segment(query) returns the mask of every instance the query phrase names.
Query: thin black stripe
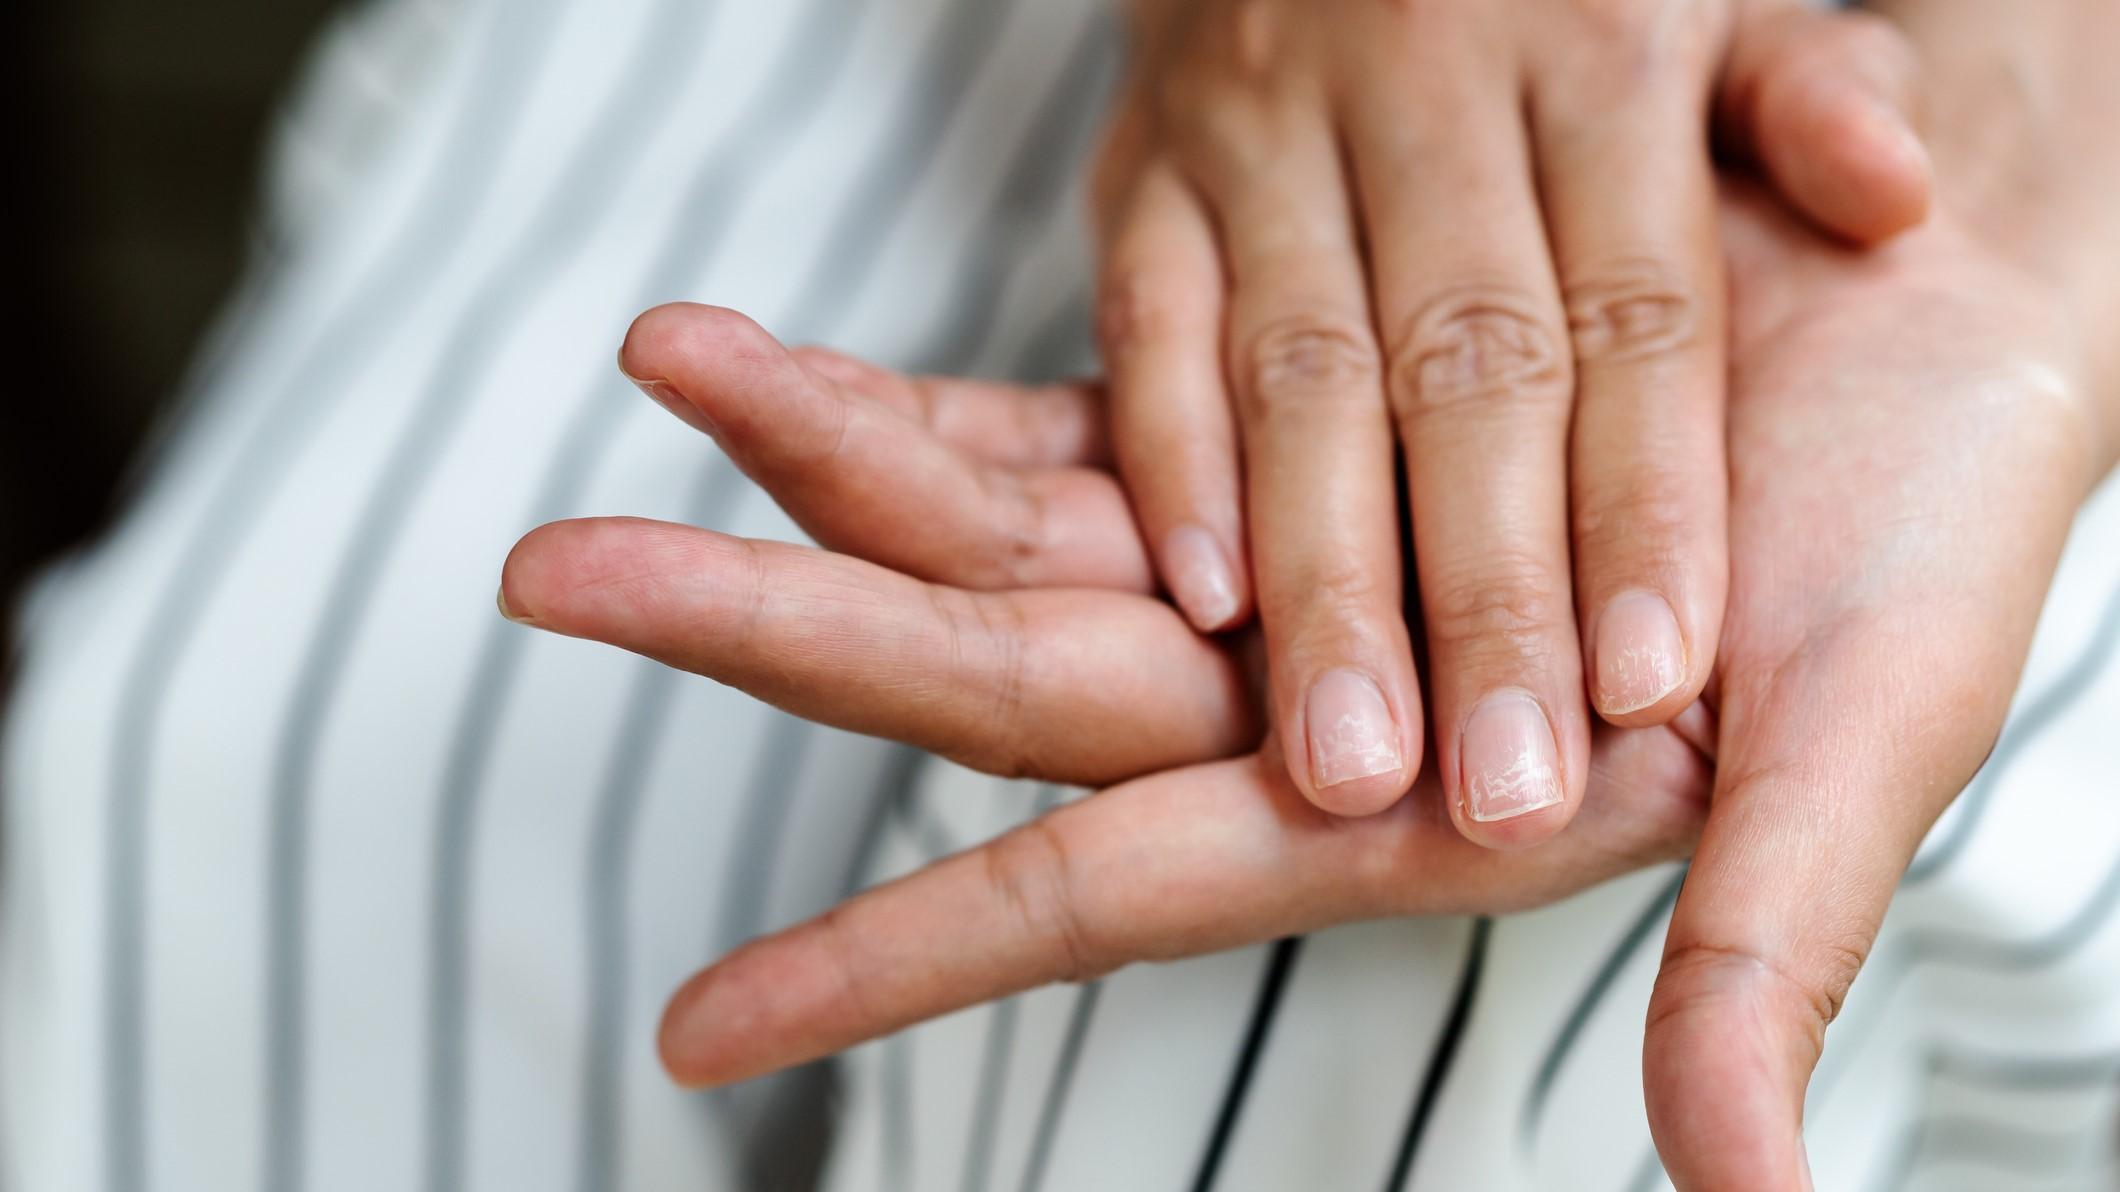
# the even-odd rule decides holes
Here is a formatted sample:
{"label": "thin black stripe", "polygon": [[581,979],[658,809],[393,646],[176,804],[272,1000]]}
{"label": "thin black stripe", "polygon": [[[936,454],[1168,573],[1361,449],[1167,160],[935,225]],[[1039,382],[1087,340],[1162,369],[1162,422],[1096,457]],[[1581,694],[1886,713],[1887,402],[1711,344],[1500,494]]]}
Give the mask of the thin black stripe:
{"label": "thin black stripe", "polygon": [[1519,1117],[1519,1148],[1528,1153],[1534,1145],[1540,1120],[1557,1079],[1597,1006],[1601,1004],[1621,972],[1660,924],[1666,923],[1684,882],[1684,867],[1663,885],[1617,940],[1566,1017],[1541,1062]]}
{"label": "thin black stripe", "polygon": [[1257,1065],[1280,1008],[1289,978],[1299,956],[1303,937],[1291,937],[1275,942],[1265,967],[1245,1035],[1192,1184],[1193,1192],[1207,1192],[1214,1187],[1237,1123],[1248,1096]]}
{"label": "thin black stripe", "polygon": [[231,562],[292,461],[294,443],[306,437],[331,404],[326,398],[372,356],[407,307],[406,298],[443,270],[464,240],[463,231],[488,196],[499,154],[511,142],[525,87],[547,48],[557,6],[550,2],[493,7],[494,37],[481,46],[463,104],[445,132],[434,170],[409,208],[407,220],[297,356],[291,380],[237,449],[176,556],[171,575],[159,593],[122,682],[113,737],[106,817],[104,1032],[103,1072],[108,1186],[116,1192],[135,1192],[146,1187],[146,1006],[149,980],[145,954],[148,782],[154,771],[154,736],[178,665]]}
{"label": "thin black stripe", "polygon": [[1020,1192],[1040,1192],[1056,1146],[1061,1120],[1103,987],[1102,982],[1091,982],[1078,990],[1060,1052],[1050,1077],[1026,1163]]}
{"label": "thin black stripe", "polygon": [[1478,992],[1492,931],[1492,920],[1483,916],[1475,919],[1459,985],[1441,1032],[1430,1053],[1429,1062],[1384,1185],[1386,1192],[1400,1192],[1406,1187],[1422,1138],[1440,1100],[1441,1092],[1464,1040]]}
{"label": "thin black stripe", "polygon": [[535,209],[527,230],[485,277],[444,338],[437,365],[365,498],[301,660],[272,770],[267,891],[264,1185],[278,1192],[303,1186],[307,1102],[308,857],[316,750],[392,548],[466,415],[487,364],[518,327],[525,307],[588,243],[610,198],[629,181],[661,122],[674,118],[690,58],[697,53],[708,9],[694,0],[659,0],[634,43],[615,89],[604,96],[585,133],[564,159],[555,183]]}

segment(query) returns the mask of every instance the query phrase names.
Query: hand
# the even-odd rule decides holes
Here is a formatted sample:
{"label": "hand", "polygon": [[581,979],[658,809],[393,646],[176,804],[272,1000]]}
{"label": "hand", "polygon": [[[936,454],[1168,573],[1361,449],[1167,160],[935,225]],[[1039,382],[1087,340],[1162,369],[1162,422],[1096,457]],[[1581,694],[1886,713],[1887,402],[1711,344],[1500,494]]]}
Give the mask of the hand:
{"label": "hand", "polygon": [[[706,1039],[666,1034],[673,1069],[692,1082],[739,1080],[957,1007],[1045,982],[1087,977],[1131,960],[1191,954],[1358,918],[1532,907],[1689,848],[1705,809],[1711,720],[1697,707],[1671,726],[1596,732],[1591,803],[1566,836],[1541,849],[1496,856],[1469,843],[1451,826],[1432,777],[1384,814],[1346,821],[1316,809],[1289,783],[1275,743],[1260,748],[1254,640],[1202,637],[1148,590],[1144,553],[1114,478],[1099,469],[1101,397],[1080,386],[1027,391],[963,382],[906,379],[827,352],[788,353],[740,314],[678,305],[648,312],[628,333],[621,364],[650,393],[715,439],[815,537],[866,559],[626,518],[560,522],[533,531],[509,556],[502,609],[538,627],[610,642],[736,685],[800,716],[909,742],[989,772],[1116,786],[903,887],[904,896],[856,903],[822,929],[835,947],[800,942],[736,973],[774,988],[771,998],[740,998],[751,1025]],[[909,965],[901,953],[946,921],[966,942]]]}
{"label": "hand", "polygon": [[[1719,732],[1694,737],[1716,755],[1712,809],[1675,915],[1649,1024],[1646,1080],[1660,1149],[1681,1187],[1790,1187],[1801,1178],[1800,1105],[1810,1066],[1906,859],[1997,732],[2060,540],[2101,445],[2051,293],[1947,219],[1870,258],[1826,247],[1750,195],[1730,201],[1738,364],[1732,414],[1733,601],[1718,677]],[[628,341],[627,367],[685,405],[816,534],[945,581],[1108,586],[983,594],[927,586],[851,560],[640,522],[561,523],[525,538],[506,570],[507,605],[545,627],[610,641],[743,686],[801,714],[902,738],[999,771],[1098,781],[1242,748],[1254,730],[1243,710],[1240,647],[1202,645],[1137,589],[1138,542],[1093,474],[1046,466],[1082,452],[1032,453],[1031,467],[987,467],[943,448],[896,408],[982,441],[1021,411],[991,388],[907,385],[870,372],[865,401],[824,381],[863,370],[813,356],[806,371],[746,324],[693,309],[651,314]],[[1528,906],[1687,847],[1709,778],[1681,726],[1600,732],[1594,757],[1601,793],[1567,835],[1534,852],[1484,857],[1450,831],[1427,790],[1378,818],[1336,822],[1281,783],[1275,754],[1169,771],[1120,786],[725,958],[674,998],[662,1039],[667,1064],[688,1083],[725,1082],[812,1057],[950,1009],[1141,959],[1187,955],[1362,916]],[[1039,443],[1086,444],[1091,395],[1052,390],[1033,401]],[[1008,542],[1008,577],[962,560]]]}
{"label": "hand", "polygon": [[1134,0],[1137,58],[1097,178],[1102,318],[1117,459],[1164,581],[1196,626],[1220,630],[1243,621],[1255,592],[1270,662],[1270,710],[1299,789],[1324,809],[1371,813],[1399,798],[1420,768],[1424,714],[1403,604],[1392,428],[1404,451],[1438,765],[1450,812],[1468,838],[1496,847],[1528,845],[1559,831],[1584,795],[1591,720],[1583,691],[1611,724],[1661,724],[1695,701],[1709,677],[1725,600],[1724,292],[1707,137],[1713,96],[1733,147],[1761,157],[1787,197],[1821,223],[1858,240],[1886,237],[1921,218],[1927,165],[1900,116],[1908,57],[1882,25],[1778,0],[1385,4],[1344,0]]}

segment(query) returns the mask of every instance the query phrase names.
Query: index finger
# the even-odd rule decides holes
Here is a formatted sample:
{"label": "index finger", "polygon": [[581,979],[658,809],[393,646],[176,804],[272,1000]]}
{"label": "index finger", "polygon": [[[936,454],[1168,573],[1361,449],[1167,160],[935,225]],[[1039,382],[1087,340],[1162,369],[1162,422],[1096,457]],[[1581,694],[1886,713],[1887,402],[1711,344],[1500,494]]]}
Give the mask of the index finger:
{"label": "index finger", "polygon": [[1612,797],[1580,816],[1570,833],[1538,851],[1496,855],[1462,838],[1432,798],[1405,799],[1379,815],[1352,822],[1319,810],[1290,784],[1283,761],[1269,753],[1160,774],[1072,803],[996,840],[866,893],[815,919],[745,946],[685,983],[666,1010],[658,1043],[666,1069],[686,1085],[726,1084],[819,1057],[950,1011],[1052,982],[1088,979],[1128,963],[1193,956],[1366,917],[1512,908],[1542,903],[1613,874],[1679,854],[1689,843],[1707,776],[1697,757],[1668,728],[1607,734],[1598,761]]}

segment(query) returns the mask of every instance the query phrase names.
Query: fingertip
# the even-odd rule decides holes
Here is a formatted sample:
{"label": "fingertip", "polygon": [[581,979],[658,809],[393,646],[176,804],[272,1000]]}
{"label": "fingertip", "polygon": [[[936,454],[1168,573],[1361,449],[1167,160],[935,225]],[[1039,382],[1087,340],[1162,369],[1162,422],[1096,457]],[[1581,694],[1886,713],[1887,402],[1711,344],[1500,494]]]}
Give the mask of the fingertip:
{"label": "fingertip", "polygon": [[1825,121],[1823,168],[1834,181],[1821,187],[1817,216],[1842,235],[1861,244],[1878,244],[1918,225],[1927,218],[1932,192],[1932,166],[1927,149],[1901,112],[1877,98],[1852,91],[1832,103]]}
{"label": "fingertip", "polygon": [[659,1062],[672,1081],[690,1090],[716,1085],[715,1071],[709,1060],[710,1051],[701,1045],[695,1026],[699,1019],[695,1009],[712,970],[705,970],[690,977],[667,1001],[658,1024],[656,1043]]}
{"label": "fingertip", "polygon": [[795,360],[771,334],[749,317],[733,309],[693,303],[670,303],[652,308],[636,317],[622,340],[617,359],[620,372],[647,396],[696,429],[718,438],[732,416],[740,419],[744,408],[740,400],[770,387],[773,380],[784,377]]}
{"label": "fingertip", "polygon": [[1213,533],[1197,524],[1181,525],[1164,536],[1157,560],[1159,570],[1176,603],[1193,627],[1204,633],[1219,633],[1240,624],[1249,608],[1250,595],[1242,571]]}
{"label": "fingertip", "polygon": [[1846,82],[1828,82],[1812,76],[1769,91],[1762,101],[1760,134],[1771,174],[1788,199],[1820,226],[1859,245],[1877,245],[1925,221],[1931,202],[1933,173],[1928,152],[1904,111],[1866,87]]}

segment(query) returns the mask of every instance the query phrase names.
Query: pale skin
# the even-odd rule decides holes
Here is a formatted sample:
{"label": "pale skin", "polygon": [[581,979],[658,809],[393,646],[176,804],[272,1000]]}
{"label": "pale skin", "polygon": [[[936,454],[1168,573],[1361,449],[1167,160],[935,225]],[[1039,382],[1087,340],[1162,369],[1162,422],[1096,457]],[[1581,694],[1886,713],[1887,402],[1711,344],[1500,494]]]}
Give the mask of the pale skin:
{"label": "pale skin", "polygon": [[[1799,1130],[1803,1086],[1912,850],[1995,738],[2070,515],[2114,460],[2120,374],[2107,329],[2120,320],[2120,231],[2112,211],[2120,154],[2104,116],[2120,104],[2107,64],[2120,36],[2112,5],[2055,1],[2002,13],[1983,3],[1908,4],[1903,20],[1947,105],[1935,127],[1939,208],[1926,225],[1872,256],[1829,244],[1741,185],[1721,201],[1732,285],[1727,614],[1706,701],[1666,726],[1597,729],[1583,814],[1538,850],[1493,855],[1463,838],[1430,785],[1381,815],[1346,821],[1320,811],[1289,781],[1274,742],[1235,760],[1258,735],[1242,642],[1200,643],[1177,613],[1147,594],[1147,547],[1103,461],[1095,394],[907,382],[832,356],[789,356],[738,315],[689,306],[650,312],[629,337],[624,364],[682,406],[826,544],[872,562],[632,520],[564,523],[533,532],[508,560],[504,606],[538,626],[614,643],[743,687],[803,715],[908,740],[987,768],[1117,785],[1005,837],[739,951],[695,978],[673,1000],[661,1038],[666,1064],[686,1083],[723,1083],[817,1056],[953,1008],[1142,959],[1188,955],[1364,917],[1533,906],[1652,860],[1691,853],[1694,864],[1671,925],[1645,1037],[1645,1086],[1659,1151],[1679,1188],[1781,1188],[1807,1183]],[[1005,572],[962,560],[1007,545]],[[1072,730],[1099,717],[1115,726],[1109,743]],[[1049,500],[972,500],[978,494],[1060,494]]]}
{"label": "pale skin", "polygon": [[[1711,674],[1728,578],[1723,441],[1726,316],[1708,130],[1719,117],[1727,150],[1755,158],[1785,201],[1840,237],[1872,243],[1913,225],[1927,208],[1927,159],[1898,113],[1912,73],[1882,24],[1785,0],[1128,0],[1136,52],[1093,188],[1100,239],[1100,316],[1116,457],[1162,581],[1198,628],[1221,631],[1259,614],[1268,658],[1270,710],[1298,789],[1328,811],[1366,815],[1394,802],[1418,773],[1429,723],[1447,804],[1467,837],[1493,847],[1525,847],[1562,829],[1584,794],[1592,713],[1624,727],[1663,724],[1696,700]],[[1428,673],[1418,676],[1403,603],[1408,579],[1416,586]],[[1402,456],[1415,567],[1402,562],[1395,459]]]}

